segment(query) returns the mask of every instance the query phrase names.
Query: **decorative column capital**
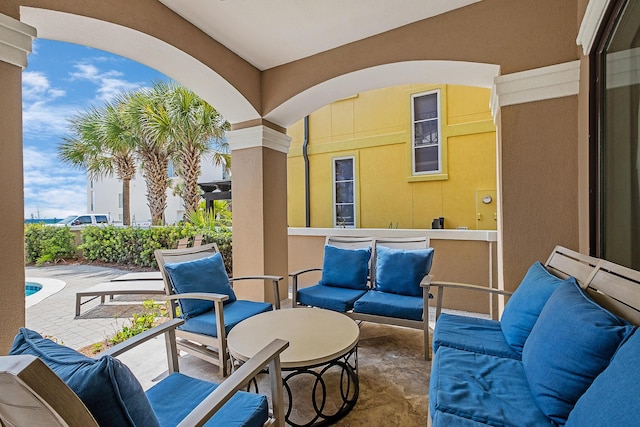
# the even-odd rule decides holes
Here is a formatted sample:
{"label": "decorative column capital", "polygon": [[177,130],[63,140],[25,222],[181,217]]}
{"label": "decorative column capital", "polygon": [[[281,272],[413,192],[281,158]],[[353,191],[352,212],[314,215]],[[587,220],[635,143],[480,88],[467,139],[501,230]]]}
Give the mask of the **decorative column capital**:
{"label": "decorative column capital", "polygon": [[263,125],[252,127],[239,129],[226,132],[226,136],[230,147],[232,151],[249,148],[264,147],[287,154],[290,146],[291,137]]}
{"label": "decorative column capital", "polygon": [[579,91],[580,69],[580,60],[570,62],[499,76],[494,79],[492,94],[491,106],[495,118],[500,107],[576,95]]}
{"label": "decorative column capital", "polygon": [[37,35],[36,29],[24,23],[4,14],[0,14],[0,61],[6,62],[13,65],[22,67],[24,69],[27,65],[27,56],[32,50],[32,41]]}

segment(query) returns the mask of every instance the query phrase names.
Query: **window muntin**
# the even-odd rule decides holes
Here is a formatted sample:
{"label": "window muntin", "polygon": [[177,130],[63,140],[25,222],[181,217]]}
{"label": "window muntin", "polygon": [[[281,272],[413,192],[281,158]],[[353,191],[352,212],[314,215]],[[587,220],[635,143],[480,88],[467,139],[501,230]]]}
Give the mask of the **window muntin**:
{"label": "window muntin", "polygon": [[412,96],[412,170],[413,175],[438,173],[442,172],[441,157],[440,105],[439,91],[434,92],[418,94]]}
{"label": "window muntin", "polygon": [[348,157],[346,158],[337,158],[333,160],[333,179],[334,201],[334,227],[355,227],[356,222],[355,213],[355,157]]}

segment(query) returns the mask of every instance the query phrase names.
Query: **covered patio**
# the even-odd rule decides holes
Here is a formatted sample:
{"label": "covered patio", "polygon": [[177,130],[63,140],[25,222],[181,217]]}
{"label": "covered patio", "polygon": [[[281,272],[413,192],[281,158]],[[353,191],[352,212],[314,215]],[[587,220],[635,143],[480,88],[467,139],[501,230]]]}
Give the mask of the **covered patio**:
{"label": "covered patio", "polygon": [[[240,1],[101,1],[9,0],[0,4],[0,70],[2,153],[0,164],[5,174],[1,189],[5,199],[0,214],[4,226],[0,254],[5,286],[1,306],[0,346],[5,353],[17,328],[24,325],[23,212],[21,121],[21,76],[34,37],[73,42],[114,52],[155,68],[192,89],[213,105],[233,124],[228,134],[234,165],[234,272],[260,271],[287,276],[289,245],[287,225],[286,160],[288,146],[287,127],[323,105],[365,90],[400,84],[439,82],[493,88],[492,110],[497,127],[498,201],[497,286],[512,291],[532,261],[543,258],[557,244],[589,252],[589,58],[583,52],[589,52],[607,2],[576,0],[565,2],[544,1],[472,0],[424,2],[416,0],[397,5],[384,1],[302,3],[288,0],[267,3]],[[247,298],[270,299],[268,287],[257,295],[240,288]]]}

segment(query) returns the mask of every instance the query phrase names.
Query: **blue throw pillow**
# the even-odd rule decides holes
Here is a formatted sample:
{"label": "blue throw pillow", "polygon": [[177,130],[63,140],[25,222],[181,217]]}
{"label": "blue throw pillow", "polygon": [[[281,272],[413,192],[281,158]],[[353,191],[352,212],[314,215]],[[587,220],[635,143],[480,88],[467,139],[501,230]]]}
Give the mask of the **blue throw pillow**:
{"label": "blue throw pillow", "polygon": [[620,427],[626,427],[637,425],[640,415],[640,365],[637,358],[640,353],[640,333],[635,332],[618,350],[608,367],[597,377],[589,388],[580,398],[569,415],[565,427],[599,426]]}
{"label": "blue throw pillow", "polygon": [[505,306],[500,322],[501,328],[507,342],[515,351],[521,354],[524,344],[545,304],[551,295],[564,280],[550,274],[540,262],[536,262],[529,269],[522,281]]}
{"label": "blue throw pillow", "polygon": [[329,286],[365,290],[367,287],[369,264],[369,260],[371,255],[371,248],[344,249],[328,245],[325,245],[322,272],[321,284]]}
{"label": "blue throw pillow", "polygon": [[635,327],[596,304],[578,285],[575,279],[559,286],[546,303],[525,344],[522,355],[522,363],[534,400],[541,411],[549,418],[560,425],[564,424],[574,405],[595,379],[607,366],[621,343],[633,332]]}
{"label": "blue throw pillow", "polygon": [[409,296],[422,296],[423,292],[420,283],[429,272],[432,264],[434,248],[416,249],[399,249],[377,246],[376,251],[375,289],[379,291]]}
{"label": "blue throw pillow", "polygon": [[118,360],[108,355],[97,359],[92,359],[68,347],[60,345],[41,336],[36,332],[22,327],[15,338],[9,354],[13,355],[28,354],[38,357],[56,373],[80,398],[101,426],[132,426],[136,425],[159,426],[159,423],[140,384],[128,368]]}
{"label": "blue throw pillow", "polygon": [[[224,262],[220,253],[215,253],[213,256],[190,261],[175,263],[167,263],[164,267],[171,280],[172,285],[176,293],[192,293],[196,292],[213,293],[228,295],[229,299],[225,303],[236,301],[236,296],[230,285],[228,276],[224,266]],[[180,299],[179,302],[182,316],[186,319],[206,312],[214,308],[214,301],[191,299]]]}

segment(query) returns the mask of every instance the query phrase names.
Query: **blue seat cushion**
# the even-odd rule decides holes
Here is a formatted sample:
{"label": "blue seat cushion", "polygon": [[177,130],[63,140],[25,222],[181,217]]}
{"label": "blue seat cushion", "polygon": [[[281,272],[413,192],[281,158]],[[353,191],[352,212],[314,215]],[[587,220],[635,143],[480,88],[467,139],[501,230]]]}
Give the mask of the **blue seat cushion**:
{"label": "blue seat cushion", "polygon": [[[549,426],[550,422],[538,408],[529,390],[529,386],[521,361],[441,346],[435,354],[433,361],[429,389],[430,413],[444,412],[480,423],[497,426]],[[460,422],[458,425],[475,425]]]}
{"label": "blue seat cushion", "polygon": [[370,247],[364,248],[348,249],[325,245],[322,271],[321,284],[329,286],[365,290],[367,289],[369,266],[371,251]]}
{"label": "blue seat cushion", "polygon": [[420,283],[429,272],[432,264],[434,248],[418,249],[402,249],[390,248],[383,246],[376,246],[376,253],[375,288],[380,291],[390,293],[411,296],[422,296],[422,290]]}
{"label": "blue seat cushion", "polygon": [[101,426],[159,426],[158,421],[140,384],[128,368],[118,360],[107,355],[97,359],[90,358],[70,348],[44,338],[34,331],[22,327],[15,338],[9,354],[13,355],[28,354],[36,356],[52,369],[79,397]]}
{"label": "blue seat cushion", "polygon": [[574,281],[559,286],[546,303],[525,344],[522,355],[523,366],[530,385],[533,396],[539,407],[550,419],[559,424],[564,424],[575,403],[589,387],[596,376],[605,369],[621,343],[633,332],[635,327],[596,304]]}
{"label": "blue seat cushion", "polygon": [[506,341],[499,322],[495,320],[442,313],[437,320],[433,336],[433,352],[435,353],[441,345],[496,356],[513,358],[517,360],[521,360],[521,355],[512,348]]}
{"label": "blue seat cushion", "polygon": [[567,420],[566,427],[579,427],[587,425],[617,427],[625,427],[636,425],[640,419],[640,369],[638,358],[640,354],[640,334],[636,331],[618,350],[608,367],[597,377],[592,384],[576,403]]}
{"label": "blue seat cushion", "polygon": [[[174,263],[165,263],[164,268],[170,279],[172,287],[176,293],[192,293],[196,292],[213,293],[228,295],[229,299],[224,303],[230,303],[236,300],[236,295],[231,287],[221,254],[216,252],[214,255],[204,258],[189,261]],[[179,302],[182,317],[186,319],[203,313],[213,309],[214,305],[213,301],[193,299],[180,299]]]}
{"label": "blue seat cushion", "polygon": [[[163,427],[175,427],[188,414],[210,393],[217,388],[217,384],[190,377],[179,373],[173,373],[148,390],[146,394]],[[264,395],[239,391],[203,425],[208,426],[243,427],[260,427],[268,420],[268,404],[267,399]]]}
{"label": "blue seat cushion", "polygon": [[297,294],[298,302],[304,305],[322,308],[344,313],[353,309],[354,302],[367,293],[368,291],[364,289],[355,289],[326,286],[321,283],[316,285],[300,289]]}
{"label": "blue seat cushion", "polygon": [[376,290],[371,290],[354,302],[354,312],[359,313],[421,321],[423,318],[423,297],[409,296],[383,292]]}
{"label": "blue seat cushion", "polygon": [[440,411],[436,411],[435,414],[432,414],[432,427],[478,427],[491,425],[485,423],[479,422],[463,417],[445,412]]}
{"label": "blue seat cushion", "polygon": [[522,353],[523,346],[531,331],[543,307],[551,295],[563,281],[563,280],[549,273],[540,262],[536,262],[529,269],[522,281],[505,306],[500,322],[506,340],[518,353]]}
{"label": "blue seat cushion", "polygon": [[[272,306],[270,303],[249,301],[245,300],[237,300],[224,306],[224,313],[225,330],[227,334],[235,326],[242,321],[252,316],[272,310]],[[217,337],[217,323],[215,311],[211,310],[210,311],[188,319],[178,329],[200,334],[208,335],[213,337]]]}

